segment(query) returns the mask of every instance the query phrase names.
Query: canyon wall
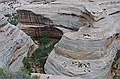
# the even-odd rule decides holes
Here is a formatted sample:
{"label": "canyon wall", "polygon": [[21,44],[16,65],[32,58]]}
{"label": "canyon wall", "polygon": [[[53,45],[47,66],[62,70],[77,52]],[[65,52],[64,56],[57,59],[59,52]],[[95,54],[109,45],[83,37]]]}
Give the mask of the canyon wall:
{"label": "canyon wall", "polygon": [[28,36],[22,31],[15,26],[8,23],[3,15],[0,15],[0,39],[1,37],[0,44],[0,67],[4,67],[5,66],[11,68],[9,69],[15,72],[19,70],[22,65],[23,67],[22,61],[25,56],[27,56],[27,54],[33,52],[31,51],[35,50],[34,42],[33,42],[29,36]]}
{"label": "canyon wall", "polygon": [[[110,68],[118,50],[120,50],[120,1],[118,0],[103,0],[105,1],[97,0],[56,0],[58,1],[47,4],[32,5],[28,5],[18,8],[17,13],[18,11],[20,22],[20,23],[24,25],[23,27],[30,24],[36,25],[40,27],[41,27],[45,26],[58,28],[64,33],[58,44],[56,44],[54,48],[51,52],[46,62],[45,66],[45,70],[46,74],[59,75],[73,77],[77,79],[108,79],[108,78],[110,74]],[[31,14],[36,14],[36,16],[34,15],[31,16]]]}
{"label": "canyon wall", "polygon": [[[57,38],[57,39],[61,38],[62,34],[63,36],[63,31],[60,29],[59,28],[64,26],[58,25],[60,26],[53,25],[51,21],[47,18],[46,18],[43,16],[39,14],[35,14],[34,12],[27,10],[17,10],[17,12],[19,16],[19,21],[20,21],[18,25],[17,26],[26,33],[30,36],[37,38],[41,37],[44,32],[46,32],[49,37],[53,38]],[[67,29],[71,29],[73,28],[69,28]]]}
{"label": "canyon wall", "polygon": [[20,22],[19,23],[17,26],[27,34],[30,36],[35,37],[33,38],[38,38],[42,37],[42,35],[45,31],[49,37],[54,38],[59,38],[57,39],[61,38],[62,34],[63,36],[63,32],[57,28],[54,27],[56,26],[46,25],[45,26],[44,22],[50,23],[50,20],[45,18],[38,14],[33,13],[32,11],[24,10],[17,10],[17,14],[18,12]]}

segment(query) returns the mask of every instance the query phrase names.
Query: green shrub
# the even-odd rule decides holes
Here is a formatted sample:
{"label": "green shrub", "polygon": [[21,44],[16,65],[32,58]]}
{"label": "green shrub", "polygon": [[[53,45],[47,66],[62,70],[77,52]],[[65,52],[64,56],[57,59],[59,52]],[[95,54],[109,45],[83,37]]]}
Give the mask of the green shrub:
{"label": "green shrub", "polygon": [[8,19],[9,23],[16,26],[17,25],[19,20],[18,19],[18,15],[15,13],[11,13],[13,14],[6,14],[3,16],[8,17]]}
{"label": "green shrub", "polygon": [[11,20],[9,23],[16,26],[18,23],[18,21],[16,20]]}
{"label": "green shrub", "polygon": [[18,15],[16,15],[12,17],[15,19],[18,19]]}
{"label": "green shrub", "polygon": [[45,38],[41,38],[39,41],[40,45],[45,45],[49,43],[50,42],[50,38],[44,37]]}
{"label": "green shrub", "polygon": [[29,63],[31,58],[27,57],[25,57],[22,62],[23,62],[25,68],[21,70],[24,70],[25,69],[28,74],[32,73],[33,72],[31,68],[30,63]]}
{"label": "green shrub", "polygon": [[120,76],[115,75],[113,78],[114,79],[120,79]]}
{"label": "green shrub", "polygon": [[28,63],[32,62],[41,68],[44,73],[44,65],[48,56],[49,53],[53,50],[54,46],[57,42],[55,42],[51,41],[51,40],[47,35],[46,33],[43,33],[43,38],[41,38],[39,39],[40,47],[35,50],[35,51],[32,55],[32,57],[25,57],[23,61],[24,67],[27,69],[31,69],[30,64]]}
{"label": "green shrub", "polygon": [[35,38],[31,36],[30,36],[33,41],[35,41]]}
{"label": "green shrub", "polygon": [[11,17],[11,14],[6,14],[3,16],[7,17]]}
{"label": "green shrub", "polygon": [[40,45],[44,45],[42,46],[49,44],[51,40],[44,31],[42,35],[43,38],[40,38],[39,41]]}

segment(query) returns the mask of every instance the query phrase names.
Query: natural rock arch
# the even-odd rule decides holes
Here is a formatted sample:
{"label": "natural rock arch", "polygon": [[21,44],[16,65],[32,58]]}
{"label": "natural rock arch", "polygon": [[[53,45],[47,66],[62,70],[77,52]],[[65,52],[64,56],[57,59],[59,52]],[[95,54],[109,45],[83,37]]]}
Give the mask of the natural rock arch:
{"label": "natural rock arch", "polygon": [[[116,17],[120,17],[119,10],[119,4],[120,2],[118,0],[112,1],[107,0],[102,2],[99,0],[89,0],[91,1],[85,0],[86,1],[80,0],[57,0],[56,2],[48,4],[49,5],[39,5],[35,7],[27,7],[27,6],[19,8],[19,10],[29,10],[37,14],[42,15],[41,17],[45,17],[50,20],[45,21],[41,20],[40,21],[46,25],[57,25],[55,26],[61,25],[64,27],[71,28],[75,30],[77,28],[76,32],[71,31],[67,31],[62,37],[60,41],[55,46],[55,47],[49,56],[46,62],[45,67],[45,71],[47,74],[60,75],[64,75],[77,78],[80,79],[108,79],[109,74],[111,65],[116,54],[117,50],[119,50],[120,44],[119,36],[120,30],[120,19]],[[111,3],[112,4],[116,5],[111,7]]]}

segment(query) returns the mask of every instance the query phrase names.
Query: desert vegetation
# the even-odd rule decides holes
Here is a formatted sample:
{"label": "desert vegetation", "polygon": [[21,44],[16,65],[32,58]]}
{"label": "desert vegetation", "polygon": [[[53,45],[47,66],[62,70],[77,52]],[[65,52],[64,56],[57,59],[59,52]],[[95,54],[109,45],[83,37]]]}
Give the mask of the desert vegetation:
{"label": "desert vegetation", "polygon": [[[57,42],[57,40],[53,40],[53,39],[48,37],[46,33],[43,33],[42,38],[36,40],[38,42],[39,48],[37,48],[33,54],[31,56],[25,57],[23,61],[24,67],[29,73],[35,72],[40,73],[44,73],[44,65],[49,54],[52,50],[54,47],[54,46]],[[35,39],[31,38],[34,40],[35,42]]]}
{"label": "desert vegetation", "polygon": [[7,17],[7,21],[11,24],[16,26],[18,24],[19,20],[18,19],[18,15],[15,13],[11,13],[13,14],[6,14],[3,16]]}
{"label": "desert vegetation", "polygon": [[117,53],[113,63],[112,65],[111,72],[113,76],[113,79],[120,79],[120,51],[117,52],[119,53]]}

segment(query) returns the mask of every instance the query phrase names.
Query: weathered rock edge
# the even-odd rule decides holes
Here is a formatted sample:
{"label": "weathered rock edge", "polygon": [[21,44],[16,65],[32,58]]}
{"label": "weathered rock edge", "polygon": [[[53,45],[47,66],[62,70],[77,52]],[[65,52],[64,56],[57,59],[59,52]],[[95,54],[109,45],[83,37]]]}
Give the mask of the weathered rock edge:
{"label": "weathered rock edge", "polygon": [[32,52],[35,48],[34,43],[30,37],[28,36],[22,31],[15,26],[10,24],[6,21],[6,18],[2,15],[0,13],[0,40],[1,38],[0,43],[0,59],[1,57],[0,62],[0,67],[4,67],[5,66],[11,68],[9,69],[15,72],[19,70],[22,65],[23,67],[22,61],[25,56],[27,56],[28,53]]}

